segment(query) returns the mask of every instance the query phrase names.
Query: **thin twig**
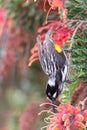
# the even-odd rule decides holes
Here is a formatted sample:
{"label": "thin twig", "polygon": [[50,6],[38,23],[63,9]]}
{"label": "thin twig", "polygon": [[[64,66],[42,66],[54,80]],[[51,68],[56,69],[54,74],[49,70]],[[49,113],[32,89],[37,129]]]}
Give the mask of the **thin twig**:
{"label": "thin twig", "polygon": [[[62,24],[62,27],[66,25],[66,26],[70,26],[74,23],[87,23],[87,21],[80,20],[76,20],[70,19],[72,20],[68,20]],[[76,26],[76,25],[75,24],[75,26]],[[58,29],[58,28],[57,27],[57,29]]]}
{"label": "thin twig", "polygon": [[[74,42],[74,38],[76,34],[78,29],[79,29],[83,22],[80,22],[80,23],[78,22],[77,24],[78,26],[75,29],[71,38],[71,44],[70,44],[70,48],[72,48],[72,46]],[[79,24],[78,23],[79,23]]]}

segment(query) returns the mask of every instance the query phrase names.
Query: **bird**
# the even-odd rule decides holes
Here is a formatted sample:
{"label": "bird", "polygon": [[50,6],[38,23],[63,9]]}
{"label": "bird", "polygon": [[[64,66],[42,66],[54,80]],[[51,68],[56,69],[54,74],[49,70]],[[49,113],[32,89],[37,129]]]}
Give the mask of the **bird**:
{"label": "bird", "polygon": [[46,86],[46,92],[47,96],[52,102],[53,104],[55,101],[58,97],[62,91],[64,87],[64,82],[66,82],[66,79],[68,71],[68,60],[66,55],[64,51],[59,45],[55,43],[53,38],[52,36],[52,32],[53,28],[50,28],[47,32],[45,38],[43,42],[42,43],[40,35],[37,36],[38,50],[38,54],[40,63],[42,68],[44,72],[48,77],[48,80]]}

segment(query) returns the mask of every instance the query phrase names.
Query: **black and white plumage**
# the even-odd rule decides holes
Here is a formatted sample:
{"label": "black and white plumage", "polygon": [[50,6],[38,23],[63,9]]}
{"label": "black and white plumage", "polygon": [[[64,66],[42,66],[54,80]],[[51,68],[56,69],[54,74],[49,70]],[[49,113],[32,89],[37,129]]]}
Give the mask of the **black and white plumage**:
{"label": "black and white plumage", "polygon": [[58,97],[62,90],[64,85],[64,83],[66,79],[67,71],[68,67],[68,63],[67,58],[63,50],[59,53],[59,51],[58,53],[54,46],[54,43],[51,36],[52,32],[52,28],[50,29],[49,29],[46,35],[44,42],[42,44],[40,36],[37,37],[38,47],[38,49],[39,59],[43,70],[48,77],[49,78],[47,84],[46,89],[46,93],[49,98],[49,99],[54,100]]}

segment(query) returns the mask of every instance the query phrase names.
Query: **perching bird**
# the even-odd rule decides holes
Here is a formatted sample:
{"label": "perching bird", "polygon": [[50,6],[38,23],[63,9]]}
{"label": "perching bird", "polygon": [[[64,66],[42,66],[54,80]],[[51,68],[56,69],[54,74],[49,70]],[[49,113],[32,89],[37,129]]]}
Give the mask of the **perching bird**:
{"label": "perching bird", "polygon": [[49,99],[53,102],[54,102],[61,92],[64,86],[64,81],[65,83],[68,69],[68,61],[64,51],[62,50],[58,44],[54,43],[52,36],[52,28],[50,28],[47,33],[45,39],[43,43],[42,42],[40,36],[37,37],[38,47],[38,51],[40,63],[42,67],[43,70],[48,77],[48,79],[46,89],[46,93]]}

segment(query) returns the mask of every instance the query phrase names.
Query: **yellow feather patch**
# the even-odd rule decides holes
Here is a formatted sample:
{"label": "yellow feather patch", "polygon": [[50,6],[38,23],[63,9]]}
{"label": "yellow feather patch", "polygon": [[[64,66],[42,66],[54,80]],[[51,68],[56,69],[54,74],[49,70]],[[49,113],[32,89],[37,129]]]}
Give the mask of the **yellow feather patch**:
{"label": "yellow feather patch", "polygon": [[62,51],[59,45],[55,43],[54,42],[54,47],[57,52],[59,53],[63,52]]}

